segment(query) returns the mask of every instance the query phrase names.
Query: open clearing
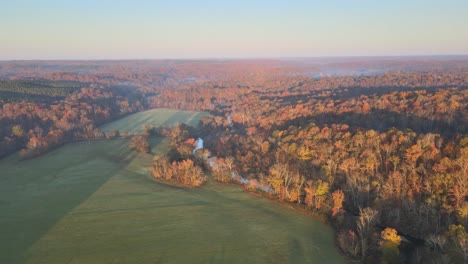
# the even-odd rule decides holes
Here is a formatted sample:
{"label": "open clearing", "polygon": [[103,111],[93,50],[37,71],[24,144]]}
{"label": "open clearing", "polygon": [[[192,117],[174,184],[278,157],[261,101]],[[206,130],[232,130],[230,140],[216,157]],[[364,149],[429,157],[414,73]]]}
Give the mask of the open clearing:
{"label": "open clearing", "polygon": [[206,112],[184,111],[168,109],[153,109],[127,116],[108,124],[102,126],[101,129],[102,131],[107,132],[114,130],[119,130],[120,134],[121,133],[129,132],[131,134],[143,133],[143,126],[147,124],[155,126],[172,126],[177,123],[185,123],[192,126],[197,126],[201,117],[209,114]]}
{"label": "open clearing", "polygon": [[[153,155],[136,153],[128,150],[129,139],[112,140],[69,144],[38,158],[21,162],[14,155],[0,161],[0,263],[288,263],[344,263],[334,246],[333,233],[331,228],[306,216],[265,199],[242,192],[239,187],[210,184],[199,189],[183,189],[160,184],[151,180],[147,169]],[[197,119],[201,113],[172,111],[172,115],[160,110],[152,110],[130,116],[105,126],[106,129],[121,129],[127,127],[134,132],[149,120],[165,123]],[[167,139],[151,139],[152,153],[165,153],[168,143]],[[160,113],[163,117],[151,117]]]}

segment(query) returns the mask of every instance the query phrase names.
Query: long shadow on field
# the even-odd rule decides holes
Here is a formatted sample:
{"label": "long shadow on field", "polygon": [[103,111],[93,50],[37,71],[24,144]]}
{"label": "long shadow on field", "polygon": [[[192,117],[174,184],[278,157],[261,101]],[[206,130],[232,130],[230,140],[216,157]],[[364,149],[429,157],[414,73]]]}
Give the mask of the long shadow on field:
{"label": "long shadow on field", "polygon": [[194,120],[197,120],[202,116],[206,114],[202,112],[195,112],[191,113],[187,111],[178,111],[180,112],[176,112],[172,115],[165,121],[164,121],[162,125],[167,126],[172,126],[177,123],[185,123],[193,126],[197,126],[199,124],[194,122]]}
{"label": "long shadow on field", "polygon": [[[246,195],[247,200],[240,198],[235,197],[231,197],[225,193],[221,193],[220,191],[204,189],[196,190],[187,189],[183,191],[189,192],[193,195],[200,199],[210,199],[205,201],[213,207],[218,207],[221,209],[224,207],[224,204],[236,204],[245,208],[249,210],[257,211],[278,221],[287,222],[288,218],[284,215],[264,206],[263,202],[259,204],[252,203],[252,199],[257,199],[257,197],[253,196],[249,196],[249,194]],[[223,209],[218,211],[218,213],[223,213]],[[240,188],[239,186],[239,192],[243,192]],[[265,199],[260,197],[259,199]],[[234,214],[232,217],[236,217]],[[228,212],[224,212],[225,213],[230,213]],[[204,193],[206,194],[199,194]]]}
{"label": "long shadow on field", "polygon": [[15,157],[8,157],[0,162],[0,221],[0,263],[24,263],[28,261],[28,250],[56,224],[65,216],[94,193],[118,171],[124,168],[134,156],[127,148],[115,151],[122,142],[112,141],[105,141],[98,143],[79,143],[71,144],[34,159],[22,162],[18,162]]}

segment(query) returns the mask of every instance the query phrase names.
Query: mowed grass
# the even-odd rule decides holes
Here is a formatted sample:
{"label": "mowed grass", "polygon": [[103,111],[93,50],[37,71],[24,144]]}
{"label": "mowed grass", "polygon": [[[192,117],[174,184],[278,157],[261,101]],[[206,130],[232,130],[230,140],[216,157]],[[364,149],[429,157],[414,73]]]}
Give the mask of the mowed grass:
{"label": "mowed grass", "polygon": [[135,134],[142,133],[144,125],[162,126],[172,126],[178,123],[185,123],[192,126],[197,126],[201,117],[209,114],[206,112],[184,111],[168,109],[153,109],[127,116],[111,123],[101,126],[101,131],[108,132],[114,130],[119,130],[120,133],[128,132],[131,134]]}
{"label": "mowed grass", "polygon": [[167,151],[168,139],[151,138],[152,154],[138,154],[128,150],[128,139],[76,143],[67,145],[39,158],[20,162],[13,156],[0,161],[0,263],[343,263],[334,245],[332,229],[306,216],[267,200],[244,193],[237,186],[221,186],[211,183],[199,189],[184,189],[169,186],[152,181],[148,169],[153,154]]}

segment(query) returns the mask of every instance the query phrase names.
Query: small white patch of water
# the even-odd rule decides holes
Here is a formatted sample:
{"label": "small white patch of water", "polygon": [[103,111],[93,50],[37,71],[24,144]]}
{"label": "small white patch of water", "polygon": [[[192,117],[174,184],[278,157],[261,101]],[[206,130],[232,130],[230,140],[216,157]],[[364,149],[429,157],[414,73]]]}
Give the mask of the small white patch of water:
{"label": "small white patch of water", "polygon": [[232,120],[232,116],[230,113],[227,117],[228,125],[232,127],[233,125]]}
{"label": "small white patch of water", "polygon": [[[248,179],[241,176],[237,173],[235,172],[231,172],[231,177],[236,181],[237,181],[242,184],[251,184],[256,188],[265,192],[271,192],[274,190],[270,187],[272,186],[264,185],[261,184],[257,181],[251,181]],[[199,149],[203,149],[203,140],[199,137],[196,142],[197,143],[195,148],[194,148],[193,153],[195,156],[195,152]],[[211,168],[215,165],[216,159],[213,157],[209,157],[206,161]]]}
{"label": "small white patch of water", "polygon": [[195,153],[198,149],[202,149],[203,147],[203,140],[200,138],[198,138],[196,142],[197,142],[197,144],[193,151],[194,155]]}
{"label": "small white patch of water", "polygon": [[252,182],[248,179],[241,176],[234,172],[232,172],[231,175],[232,178],[242,184],[251,184],[256,188],[265,192],[273,192],[273,189],[269,186],[264,185],[260,184],[256,181]]}
{"label": "small white patch of water", "polygon": [[212,169],[215,163],[215,160],[214,162],[213,157],[209,157],[211,158],[208,158],[208,164]]}

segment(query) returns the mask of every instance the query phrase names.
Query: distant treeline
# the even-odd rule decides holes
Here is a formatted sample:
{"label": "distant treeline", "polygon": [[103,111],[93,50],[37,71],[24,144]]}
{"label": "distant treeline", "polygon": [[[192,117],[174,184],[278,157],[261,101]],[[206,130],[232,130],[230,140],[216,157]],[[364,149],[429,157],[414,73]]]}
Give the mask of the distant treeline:
{"label": "distant treeline", "polygon": [[37,80],[27,81],[29,80],[7,80],[5,81],[0,81],[0,99],[7,101],[30,100],[36,101],[37,100],[43,100],[51,98],[64,98],[74,92],[77,92],[87,84],[75,82],[59,81]]}

